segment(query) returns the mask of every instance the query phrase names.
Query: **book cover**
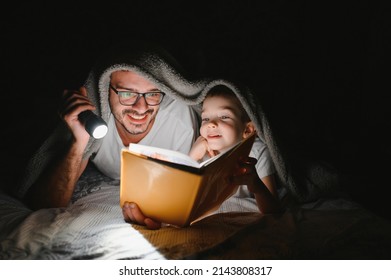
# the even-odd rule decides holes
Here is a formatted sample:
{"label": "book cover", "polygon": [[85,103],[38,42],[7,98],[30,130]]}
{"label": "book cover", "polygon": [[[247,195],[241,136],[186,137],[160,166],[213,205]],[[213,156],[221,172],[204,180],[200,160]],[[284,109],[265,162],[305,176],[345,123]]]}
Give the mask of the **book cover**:
{"label": "book cover", "polygon": [[253,134],[220,154],[203,162],[199,163],[185,154],[175,151],[136,144],[130,144],[129,148],[121,150],[120,206],[122,207],[125,201],[137,203],[144,215],[158,221],[175,226],[182,227],[187,226],[218,209],[223,202],[236,192],[237,186],[230,183],[229,178],[232,174],[240,157],[248,157],[256,135]]}

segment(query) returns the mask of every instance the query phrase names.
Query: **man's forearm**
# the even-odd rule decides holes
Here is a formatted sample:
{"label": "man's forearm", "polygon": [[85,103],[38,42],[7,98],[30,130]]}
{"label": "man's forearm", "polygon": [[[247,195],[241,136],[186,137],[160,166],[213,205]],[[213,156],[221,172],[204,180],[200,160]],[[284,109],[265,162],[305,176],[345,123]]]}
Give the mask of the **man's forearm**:
{"label": "man's forearm", "polygon": [[83,149],[82,149],[73,143],[65,154],[54,162],[48,167],[44,171],[30,189],[26,196],[26,203],[34,209],[58,207],[64,207],[68,205],[72,196],[76,184],[87,164],[88,160],[82,160],[83,153]]}

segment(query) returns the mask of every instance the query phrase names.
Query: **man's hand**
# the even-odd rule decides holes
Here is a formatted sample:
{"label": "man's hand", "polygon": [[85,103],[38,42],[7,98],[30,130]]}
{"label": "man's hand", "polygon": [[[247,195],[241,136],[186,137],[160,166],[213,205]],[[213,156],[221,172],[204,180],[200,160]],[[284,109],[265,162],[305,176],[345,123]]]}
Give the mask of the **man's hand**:
{"label": "man's hand", "polygon": [[125,202],[123,206],[122,211],[124,218],[125,222],[133,222],[138,224],[143,225],[150,229],[157,229],[161,228],[161,223],[153,220],[151,218],[145,217],[139,208],[135,203],[127,202]]}
{"label": "man's hand", "polygon": [[78,91],[76,90],[64,90],[62,97],[61,103],[58,110],[59,115],[67,125],[72,133],[76,141],[86,144],[89,139],[89,135],[86,131],[83,124],[79,121],[78,116],[81,112],[88,110],[94,110],[96,109],[87,96],[87,92],[85,87],[81,87]]}

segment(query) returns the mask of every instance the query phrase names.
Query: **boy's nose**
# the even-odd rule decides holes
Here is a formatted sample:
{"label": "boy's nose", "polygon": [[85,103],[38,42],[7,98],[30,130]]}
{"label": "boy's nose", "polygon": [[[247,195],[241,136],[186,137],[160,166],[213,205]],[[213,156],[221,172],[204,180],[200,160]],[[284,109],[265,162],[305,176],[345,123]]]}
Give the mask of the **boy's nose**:
{"label": "boy's nose", "polygon": [[217,126],[217,124],[214,120],[210,120],[208,124],[208,126],[213,128]]}

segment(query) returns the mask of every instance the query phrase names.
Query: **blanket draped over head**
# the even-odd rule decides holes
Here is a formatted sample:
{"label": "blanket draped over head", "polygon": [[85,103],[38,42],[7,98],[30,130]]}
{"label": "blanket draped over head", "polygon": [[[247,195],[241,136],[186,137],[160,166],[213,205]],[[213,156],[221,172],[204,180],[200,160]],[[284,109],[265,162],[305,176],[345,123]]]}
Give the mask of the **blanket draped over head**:
{"label": "blanket draped over head", "polygon": [[[337,189],[338,179],[333,170],[324,165],[314,162],[308,162],[298,161],[289,156],[288,152],[282,149],[272,130],[267,117],[254,91],[242,84],[221,78],[209,78],[193,79],[186,77],[183,71],[172,56],[160,48],[135,44],[136,45],[118,47],[109,51],[107,55],[103,55],[92,69],[85,83],[89,97],[96,107],[95,113],[99,115],[107,122],[110,114],[108,96],[110,76],[114,71],[123,70],[130,70],[135,72],[154,83],[158,89],[166,93],[169,97],[181,100],[189,105],[195,106],[201,103],[209,90],[216,85],[225,85],[236,94],[255,126],[259,137],[267,146],[276,169],[276,176],[278,181],[296,201],[303,202],[313,200],[322,195],[330,193]],[[60,123],[57,127],[44,142],[32,157],[28,163],[16,193],[19,198],[23,198],[27,191],[40,174],[57,155],[65,150],[71,136],[64,123]],[[89,157],[98,149],[101,141],[91,138],[85,151],[85,157]]]}

